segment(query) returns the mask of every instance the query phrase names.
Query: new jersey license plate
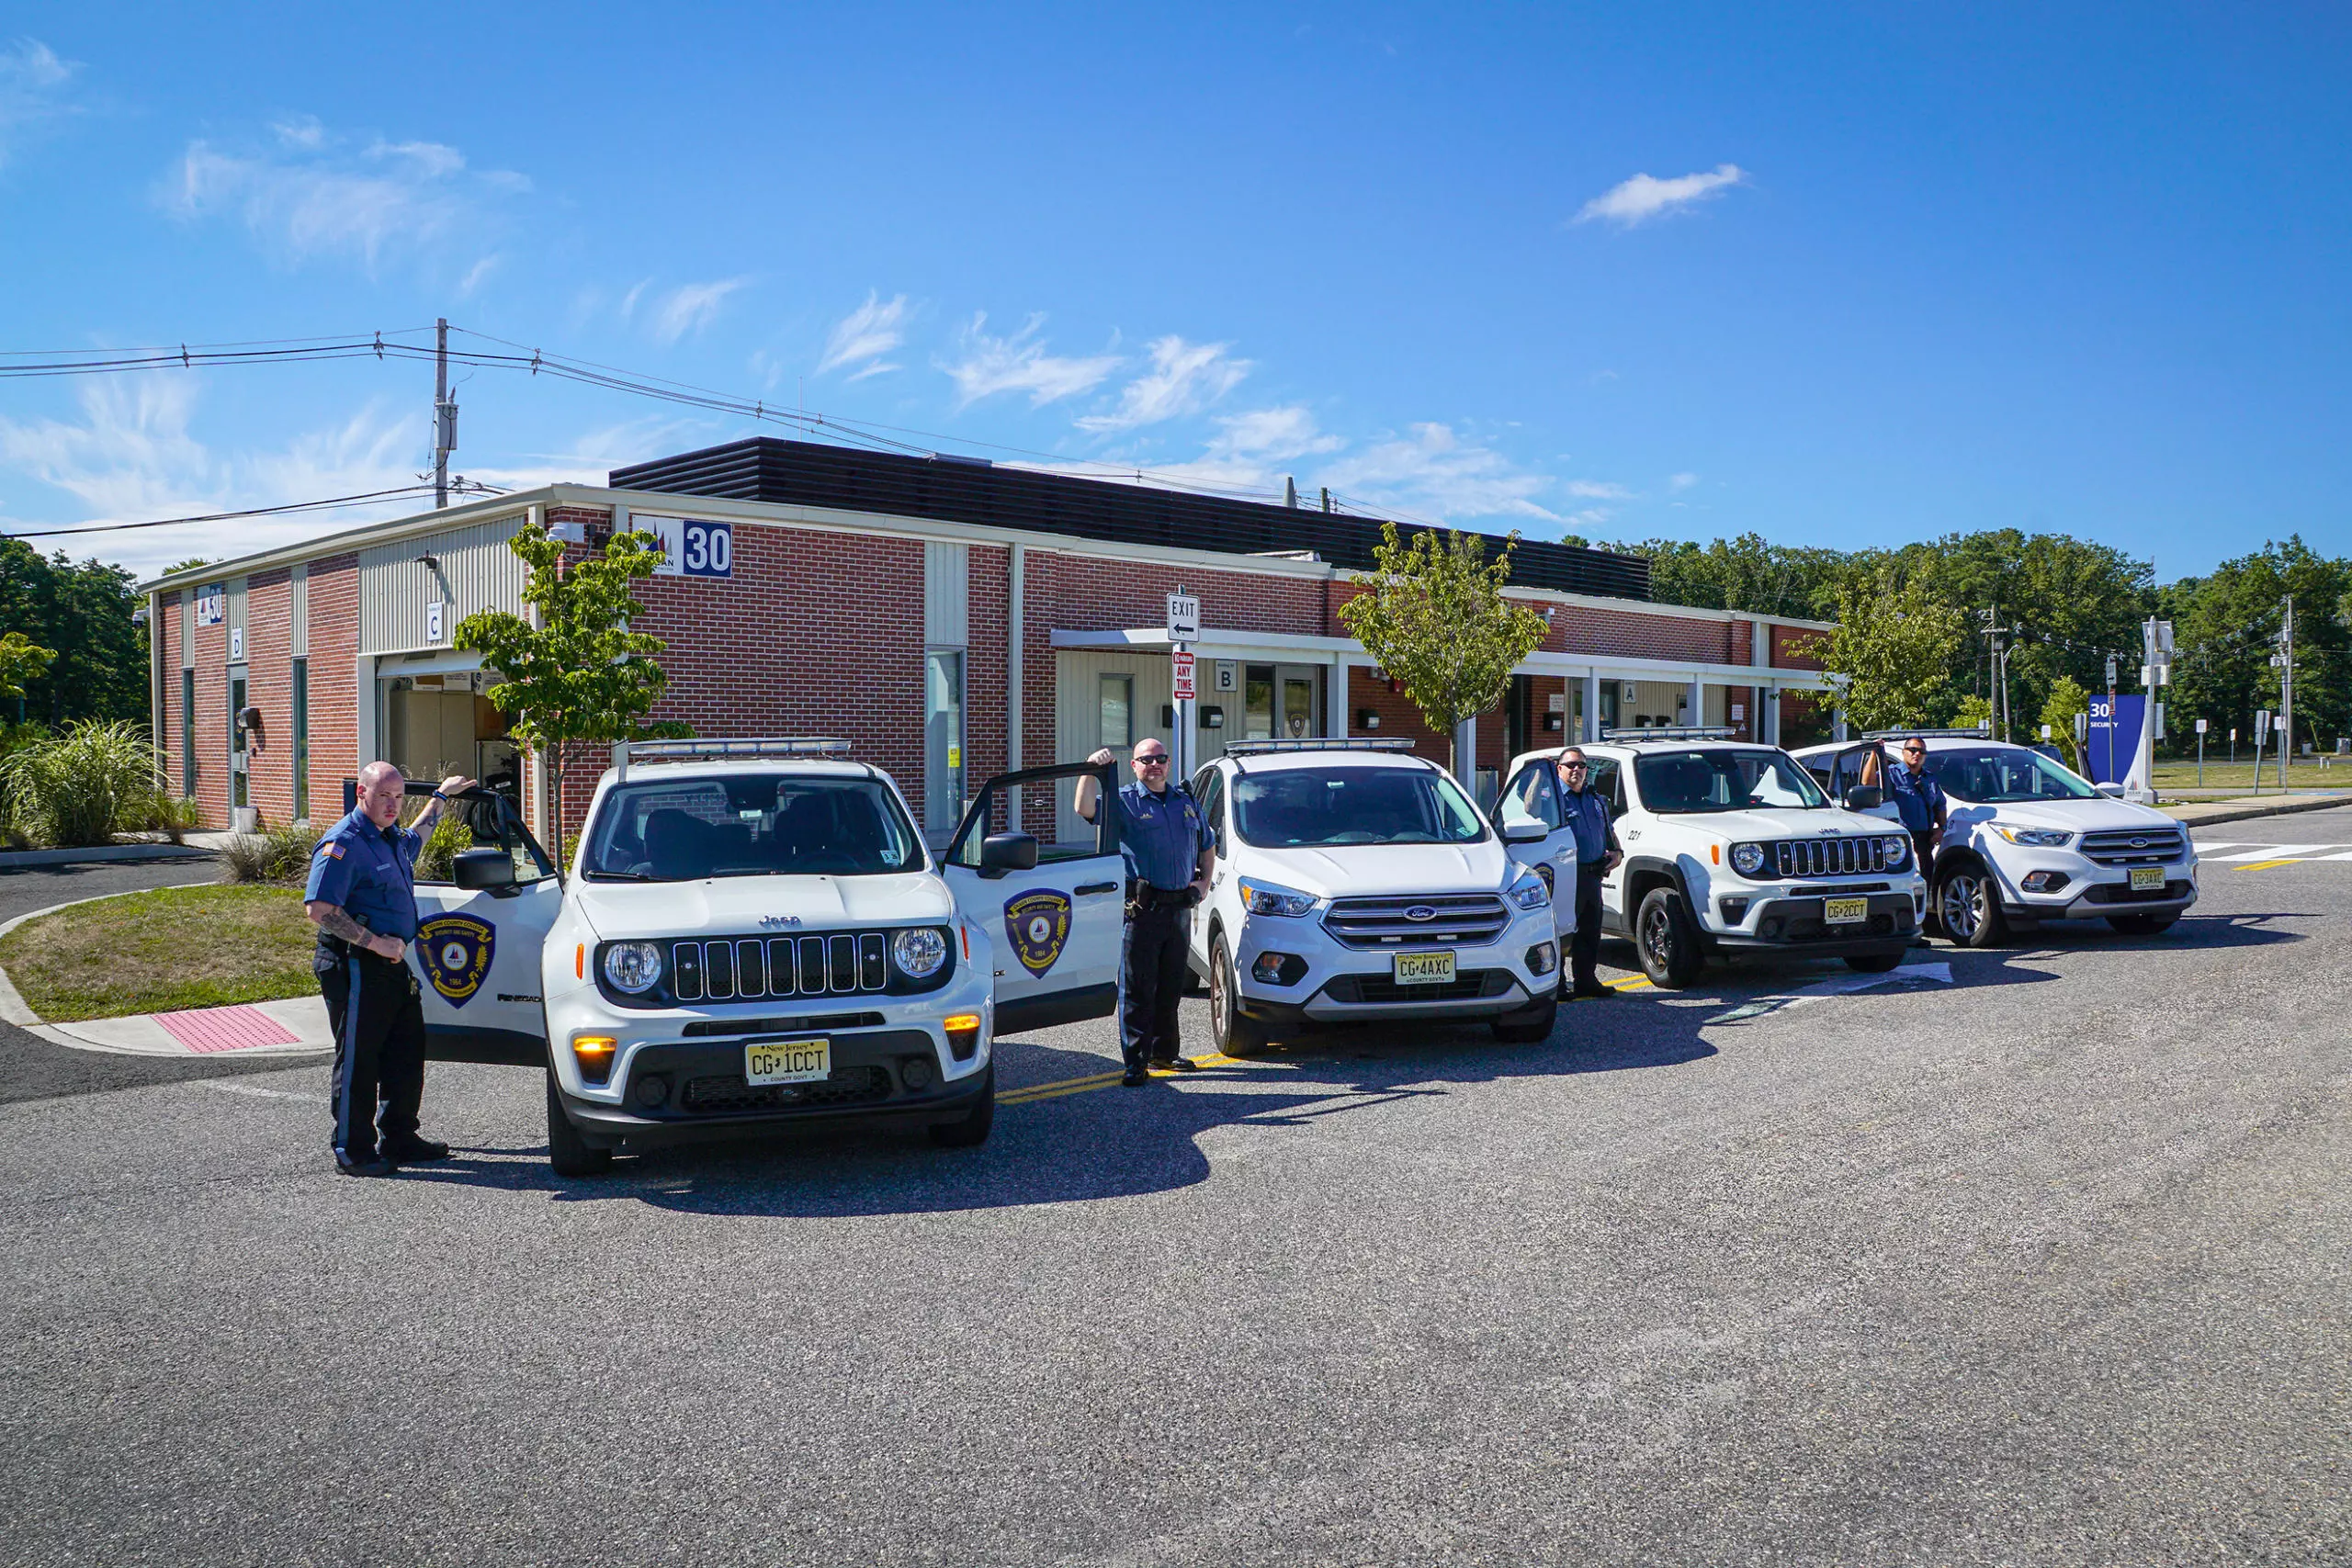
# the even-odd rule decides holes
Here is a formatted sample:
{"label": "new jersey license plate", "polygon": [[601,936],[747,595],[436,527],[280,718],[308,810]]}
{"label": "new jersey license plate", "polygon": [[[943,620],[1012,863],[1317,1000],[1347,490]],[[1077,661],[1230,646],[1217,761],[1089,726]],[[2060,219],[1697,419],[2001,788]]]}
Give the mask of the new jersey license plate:
{"label": "new jersey license plate", "polygon": [[2148,867],[2144,868],[2132,868],[2129,873],[2129,890],[2135,892],[2162,891],[2165,885],[2165,873],[2163,867]]}
{"label": "new jersey license plate", "polygon": [[1455,953],[1452,951],[1430,953],[1400,953],[1393,955],[1393,976],[1397,985],[1433,984],[1451,982],[1456,978]]}
{"label": "new jersey license plate", "polygon": [[1869,914],[1869,902],[1866,897],[1824,898],[1823,906],[1825,924],[1837,925],[1859,923],[1867,920]]}
{"label": "new jersey license plate", "polygon": [[745,1078],[748,1085],[758,1086],[792,1084],[823,1080],[831,1076],[830,1039],[818,1037],[750,1043],[745,1046]]}

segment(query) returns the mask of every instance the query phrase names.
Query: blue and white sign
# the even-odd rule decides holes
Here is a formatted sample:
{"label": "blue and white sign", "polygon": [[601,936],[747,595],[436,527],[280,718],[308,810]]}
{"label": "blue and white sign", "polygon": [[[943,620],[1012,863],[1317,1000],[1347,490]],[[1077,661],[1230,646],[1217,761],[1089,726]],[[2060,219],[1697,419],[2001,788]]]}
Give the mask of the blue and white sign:
{"label": "blue and white sign", "polygon": [[732,556],[731,525],[728,522],[632,513],[629,525],[654,534],[663,552],[663,561],[655,570],[655,576],[688,576],[705,578],[731,578]]}
{"label": "blue and white sign", "polygon": [[2145,694],[2119,694],[2110,700],[2104,693],[2090,697],[2086,760],[2093,784],[2123,783],[2132,765],[2146,715]]}
{"label": "blue and white sign", "polygon": [[195,623],[200,626],[221,625],[225,619],[225,584],[216,583],[200,586],[197,589],[195,598]]}

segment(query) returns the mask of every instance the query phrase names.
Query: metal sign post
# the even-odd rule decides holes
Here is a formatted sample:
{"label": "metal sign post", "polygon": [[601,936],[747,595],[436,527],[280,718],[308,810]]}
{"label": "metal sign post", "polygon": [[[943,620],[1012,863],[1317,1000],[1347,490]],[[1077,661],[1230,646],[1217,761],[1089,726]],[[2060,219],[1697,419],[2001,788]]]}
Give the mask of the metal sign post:
{"label": "metal sign post", "polygon": [[2203,787],[2204,751],[2209,722],[2205,717],[2195,720],[2195,729],[2198,739],[2198,785]]}
{"label": "metal sign post", "polygon": [[1167,597],[1166,637],[1171,648],[1171,677],[1174,721],[1170,744],[1172,782],[1189,782],[1195,771],[1197,744],[1195,658],[1191,649],[1200,637],[1201,601],[1181,586]]}

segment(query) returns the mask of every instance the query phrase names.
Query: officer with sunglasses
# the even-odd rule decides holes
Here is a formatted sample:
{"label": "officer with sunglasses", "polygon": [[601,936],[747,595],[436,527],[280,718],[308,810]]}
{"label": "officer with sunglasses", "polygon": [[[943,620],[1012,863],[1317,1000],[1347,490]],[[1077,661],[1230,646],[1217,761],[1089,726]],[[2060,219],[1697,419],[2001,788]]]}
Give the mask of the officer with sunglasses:
{"label": "officer with sunglasses", "polygon": [[[1922,875],[1932,877],[1937,847],[1948,822],[1948,799],[1939,781],[1924,768],[1928,750],[1924,739],[1914,736],[1901,741],[1901,764],[1886,771],[1885,797],[1895,808],[1914,843],[1917,865]],[[1929,945],[1923,932],[1914,936],[1914,946]]]}
{"label": "officer with sunglasses", "polygon": [[1575,835],[1579,865],[1576,889],[1575,929],[1571,934],[1568,973],[1564,977],[1565,994],[1577,998],[1607,999],[1616,995],[1597,980],[1597,961],[1602,924],[1602,879],[1623,859],[1606,801],[1589,785],[1590,767],[1581,749],[1569,748],[1561,754],[1557,766],[1567,821]]}
{"label": "officer with sunglasses", "polygon": [[[1150,1066],[1177,1071],[1197,1071],[1197,1064],[1179,1055],[1178,1007],[1184,988],[1192,908],[1205,896],[1213,863],[1213,837],[1189,787],[1170,781],[1171,758],[1163,741],[1148,736],[1135,746],[1131,761],[1136,781],[1111,795],[1128,879],[1121,966],[1123,1081],[1129,1088],[1148,1083]],[[1073,808],[1084,820],[1095,821],[1099,780],[1090,773],[1077,784]],[[1116,753],[1105,747],[1088,758],[1097,767],[1114,764]]]}

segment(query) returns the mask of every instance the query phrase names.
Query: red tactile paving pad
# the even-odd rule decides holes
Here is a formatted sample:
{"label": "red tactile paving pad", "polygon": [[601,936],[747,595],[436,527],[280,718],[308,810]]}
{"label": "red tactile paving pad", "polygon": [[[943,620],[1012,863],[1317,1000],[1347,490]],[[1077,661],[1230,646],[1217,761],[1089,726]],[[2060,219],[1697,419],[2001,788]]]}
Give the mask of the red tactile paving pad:
{"label": "red tactile paving pad", "polygon": [[156,1023],[192,1053],[213,1053],[251,1047],[297,1043],[300,1037],[259,1008],[251,1004],[154,1014]]}

